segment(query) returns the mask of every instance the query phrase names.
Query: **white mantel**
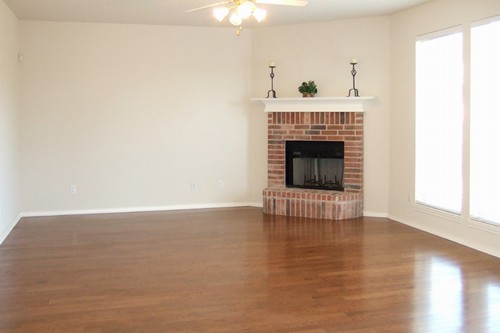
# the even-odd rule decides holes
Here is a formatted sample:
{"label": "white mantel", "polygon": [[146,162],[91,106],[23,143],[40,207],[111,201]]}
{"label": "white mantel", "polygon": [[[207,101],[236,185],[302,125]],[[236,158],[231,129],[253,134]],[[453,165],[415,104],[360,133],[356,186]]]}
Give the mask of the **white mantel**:
{"label": "white mantel", "polygon": [[301,98],[252,98],[252,101],[261,101],[265,106],[264,112],[364,112],[364,103],[375,98],[367,95],[366,97],[323,97]]}

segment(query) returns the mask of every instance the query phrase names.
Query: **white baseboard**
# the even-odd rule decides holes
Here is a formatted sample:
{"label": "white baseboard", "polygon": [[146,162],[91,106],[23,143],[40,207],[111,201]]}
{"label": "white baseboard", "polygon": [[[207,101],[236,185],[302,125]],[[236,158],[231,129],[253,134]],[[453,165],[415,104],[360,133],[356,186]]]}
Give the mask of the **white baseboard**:
{"label": "white baseboard", "polygon": [[0,245],[3,243],[10,233],[20,220],[21,220],[22,216],[20,213],[4,230],[0,233]]}
{"label": "white baseboard", "polygon": [[500,258],[500,252],[498,249],[487,247],[482,244],[468,240],[452,236],[434,228],[409,221],[390,214],[388,218],[395,221],[423,231],[440,237],[462,245],[479,251]]}
{"label": "white baseboard", "polygon": [[370,217],[384,218],[388,218],[388,213],[378,212],[368,211],[364,211],[363,214],[363,216]]}
{"label": "white baseboard", "polygon": [[147,212],[160,211],[186,210],[195,209],[227,208],[240,207],[262,207],[262,204],[246,202],[234,202],[230,203],[215,203],[193,204],[181,205],[159,206],[133,207],[110,208],[102,209],[69,210],[53,211],[44,211],[24,212],[20,215],[23,217],[36,217],[53,216],[76,215],[104,214],[117,213]]}

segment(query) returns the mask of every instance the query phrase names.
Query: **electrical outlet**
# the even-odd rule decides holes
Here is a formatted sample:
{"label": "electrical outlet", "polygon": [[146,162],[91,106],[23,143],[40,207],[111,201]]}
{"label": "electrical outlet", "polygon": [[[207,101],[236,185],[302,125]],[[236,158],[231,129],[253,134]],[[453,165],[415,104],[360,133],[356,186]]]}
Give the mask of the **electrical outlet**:
{"label": "electrical outlet", "polygon": [[410,193],[408,195],[408,201],[409,203],[413,203],[414,199],[413,200],[413,195],[414,194]]}
{"label": "electrical outlet", "polygon": [[70,188],[70,193],[75,194],[77,193],[77,186],[75,185],[71,185]]}
{"label": "electrical outlet", "polygon": [[218,183],[218,187],[219,189],[223,189],[224,187],[224,181],[223,180],[219,180]]}
{"label": "electrical outlet", "polygon": [[2,213],[2,207],[0,205],[0,216]]}
{"label": "electrical outlet", "polygon": [[193,191],[197,190],[197,184],[195,182],[191,182],[191,190]]}

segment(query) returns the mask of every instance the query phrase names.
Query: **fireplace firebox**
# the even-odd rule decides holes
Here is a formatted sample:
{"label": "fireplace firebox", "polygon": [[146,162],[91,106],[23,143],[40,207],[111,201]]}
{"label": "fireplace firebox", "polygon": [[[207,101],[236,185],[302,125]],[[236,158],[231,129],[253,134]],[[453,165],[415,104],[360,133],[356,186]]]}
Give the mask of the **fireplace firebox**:
{"label": "fireplace firebox", "polygon": [[286,153],[285,172],[286,187],[344,191],[344,141],[286,141],[285,149]]}

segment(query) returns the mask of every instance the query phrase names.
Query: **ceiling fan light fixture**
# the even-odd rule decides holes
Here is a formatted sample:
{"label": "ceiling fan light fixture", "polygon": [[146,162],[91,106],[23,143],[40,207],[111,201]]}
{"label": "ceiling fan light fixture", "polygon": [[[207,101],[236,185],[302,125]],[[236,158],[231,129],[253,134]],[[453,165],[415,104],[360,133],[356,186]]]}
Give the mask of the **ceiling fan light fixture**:
{"label": "ceiling fan light fixture", "polygon": [[263,9],[256,7],[253,12],[253,15],[254,17],[259,23],[264,20],[267,14],[267,11],[264,9]]}
{"label": "ceiling fan light fixture", "polygon": [[213,14],[218,21],[221,22],[222,22],[229,12],[229,8],[225,7],[218,7],[213,10]]}
{"label": "ceiling fan light fixture", "polygon": [[229,16],[229,22],[233,25],[237,27],[237,35],[239,35],[242,28],[243,21],[251,16],[255,18],[258,23],[262,22],[267,17],[267,11],[257,6],[261,4],[274,5],[299,6],[306,6],[309,0],[218,0],[221,1],[189,10],[185,13],[190,13],[204,9],[213,8],[212,12],[215,18],[221,23],[225,18]]}
{"label": "ceiling fan light fixture", "polygon": [[249,18],[252,14],[253,10],[253,6],[252,2],[247,1],[237,6],[236,12],[241,19],[245,19]]}
{"label": "ceiling fan light fixture", "polygon": [[236,12],[233,12],[230,17],[229,20],[229,22],[233,25],[238,26],[242,24],[243,20]]}

